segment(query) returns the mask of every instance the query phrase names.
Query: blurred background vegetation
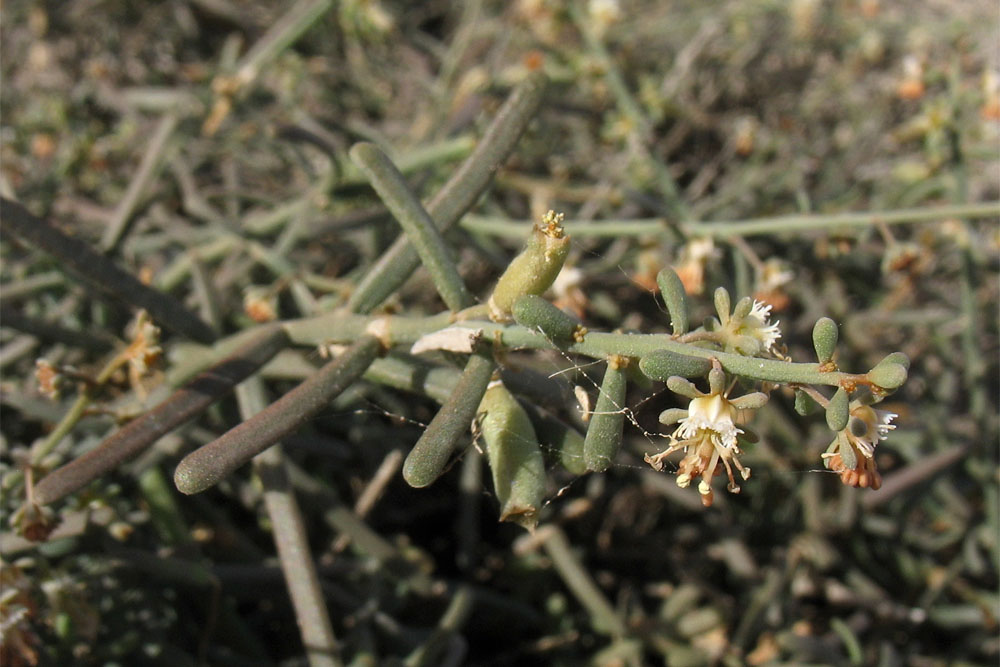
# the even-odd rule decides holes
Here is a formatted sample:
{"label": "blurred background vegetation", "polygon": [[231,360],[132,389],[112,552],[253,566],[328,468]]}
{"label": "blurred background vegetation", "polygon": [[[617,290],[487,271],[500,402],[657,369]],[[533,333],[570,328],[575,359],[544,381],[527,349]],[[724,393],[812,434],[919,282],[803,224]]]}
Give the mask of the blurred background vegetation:
{"label": "blurred background vegetation", "polygon": [[[303,2],[180,0],[148,3],[72,0],[64,2],[7,1],[2,8],[1,191],[95,246],[111,247],[121,266],[197,308],[210,306],[227,334],[251,326],[247,294],[270,297],[280,318],[335,309],[398,230],[346,156],[354,141],[376,141],[398,161],[424,197],[436,191],[472,147],[512,87],[539,68],[552,79],[546,101],[488,193],[452,236],[470,289],[483,296],[524,238],[490,222],[536,218],[550,208],[566,212],[568,234],[591,221],[663,218],[662,229],[578,236],[559,296],[594,330],[668,331],[667,319],[650,288],[657,270],[671,264],[685,276],[697,319],[711,312],[711,291],[719,285],[772,303],[791,358],[811,361],[811,325],[824,314],[841,324],[840,368],[863,371],[895,349],[911,357],[910,379],[884,406],[899,414],[898,427],[876,452],[886,485],[878,492],[843,487],[818,458],[832,437],[821,418],[795,415],[790,392],[777,391],[753,423],[762,440],[743,459],[755,472],[738,497],[719,492],[711,509],[641,462],[644,453],[661,449],[656,414],[679,403],[660,386],[631,386],[626,447],[610,472],[578,478],[552,466],[553,491],[538,534],[496,522],[496,504],[474,448],[436,485],[416,491],[401,481],[398,463],[437,409],[433,401],[367,382],[354,387],[285,444],[345,664],[716,664],[987,665],[1000,657],[998,579],[998,219],[957,215],[895,224],[792,226],[777,219],[760,232],[684,240],[669,232],[674,224],[976,204],[1000,200],[1000,59],[997,3],[852,0],[613,2],[306,2],[324,8],[292,44],[273,44],[268,31]],[[238,422],[235,402],[228,399],[136,461],[54,508],[64,521],[50,542],[29,544],[3,522],[0,610],[4,664],[300,664],[303,650],[255,480],[246,468],[201,496],[182,497],[169,484],[179,456]],[[2,246],[2,489],[5,520],[24,502],[24,454],[70,407],[73,391],[54,401],[40,395],[34,371],[37,356],[87,372],[100,368],[107,342],[124,338],[129,315],[96,301],[51,260],[5,237]],[[123,415],[144,411],[143,394],[123,380],[55,450],[53,466],[95,445]],[[408,314],[436,313],[442,306],[422,271],[387,306]],[[573,365],[558,355],[511,354],[503,363],[548,374]],[[146,385],[161,383],[195,346],[165,335],[165,361]],[[297,381],[287,358],[264,375],[275,398]],[[572,417],[577,405],[561,394],[548,407]],[[306,369],[320,362],[315,350],[292,354]],[[82,340],[53,336],[55,326],[84,333]],[[583,368],[574,381],[591,390]]]}

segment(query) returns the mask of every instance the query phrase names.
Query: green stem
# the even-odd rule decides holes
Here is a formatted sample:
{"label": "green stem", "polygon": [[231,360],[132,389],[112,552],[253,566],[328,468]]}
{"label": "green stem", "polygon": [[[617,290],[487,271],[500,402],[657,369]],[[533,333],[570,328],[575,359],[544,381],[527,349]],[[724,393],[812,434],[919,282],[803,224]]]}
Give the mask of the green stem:
{"label": "green stem", "polygon": [[332,0],[300,0],[279,18],[271,27],[246,53],[237,66],[237,82],[242,86],[255,80],[263,66],[272,60],[294,42],[331,8]]}
{"label": "green stem", "polygon": [[399,223],[431,277],[440,295],[450,310],[456,311],[473,304],[473,298],[464,284],[451,257],[447,244],[435,224],[418,199],[409,189],[402,175],[385,153],[372,143],[359,143],[352,147],[350,155],[368,178],[373,187]]}
{"label": "green stem", "polygon": [[619,109],[632,125],[633,131],[638,137],[643,159],[654,173],[666,207],[676,219],[690,219],[690,212],[668,167],[651,152],[648,146],[652,125],[642,108],[630,91],[619,68],[603,43],[591,28],[589,19],[571,2],[568,7],[571,16],[581,33],[587,48],[604,69],[606,81]]}
{"label": "green stem", "polygon": [[[310,665],[336,667],[340,665],[336,640],[310,548],[305,524],[288,476],[281,448],[279,444],[259,454],[253,460],[254,469],[261,482],[265,504],[271,524],[281,566],[293,605],[298,626]],[[263,381],[255,375],[235,389],[242,419],[248,420],[263,410],[267,405]]]}
{"label": "green stem", "polygon": [[[965,219],[991,218],[1000,216],[1000,200],[982,203],[914,208],[877,212],[842,213],[820,215],[801,215],[779,216],[740,221],[682,222],[679,227],[687,236],[723,238],[732,236],[743,237],[785,233],[792,234],[835,227],[865,227],[880,223],[889,225],[934,222],[950,218]],[[607,220],[595,222],[575,222],[570,230],[575,238],[659,235],[669,230],[671,224],[665,217],[627,220]],[[463,218],[462,226],[471,231],[509,238],[523,239],[532,225],[530,221],[508,219],[470,214]]]}
{"label": "green stem", "polygon": [[577,556],[573,554],[565,534],[557,526],[547,526],[539,531],[543,546],[552,560],[554,566],[566,585],[577,599],[589,612],[592,625],[596,631],[617,637],[623,637],[626,633],[625,625],[582,564]]}
{"label": "green stem", "polygon": [[124,196],[116,208],[102,238],[100,245],[105,252],[112,252],[117,248],[128,231],[131,221],[142,196],[158,173],[164,157],[169,139],[178,125],[179,118],[175,113],[170,112],[163,116],[155,131],[136,173],[132,179]]}
{"label": "green stem", "polygon": [[[861,380],[864,376],[847,373],[820,371],[818,363],[795,363],[751,357],[707,349],[679,342],[667,334],[626,334],[590,332],[582,342],[569,344],[560,348],[539,332],[517,325],[505,325],[481,320],[460,320],[451,325],[481,330],[484,340],[492,340],[506,349],[561,349],[567,352],[603,360],[612,355],[640,358],[657,350],[666,349],[682,355],[718,360],[726,371],[750,379],[787,383],[796,383],[838,386],[842,383]],[[367,316],[338,313],[283,323],[290,338],[296,344],[316,345],[326,343],[349,343],[367,329],[373,318]],[[445,314],[424,318],[386,316],[379,319],[380,335],[387,345],[411,344],[422,336],[448,326],[441,316]]]}

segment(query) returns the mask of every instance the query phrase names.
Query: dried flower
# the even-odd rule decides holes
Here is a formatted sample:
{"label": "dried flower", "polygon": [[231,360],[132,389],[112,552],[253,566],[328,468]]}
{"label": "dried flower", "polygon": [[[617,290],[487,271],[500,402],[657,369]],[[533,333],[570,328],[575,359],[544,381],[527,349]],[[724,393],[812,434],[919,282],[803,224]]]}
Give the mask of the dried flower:
{"label": "dried flower", "polygon": [[708,261],[718,257],[721,253],[715,248],[714,241],[710,238],[690,240],[682,250],[680,262],[674,267],[688,294],[697,295],[704,292],[704,272]]}
{"label": "dried flower", "polygon": [[254,322],[263,323],[273,321],[277,319],[277,303],[274,293],[268,288],[264,288],[257,286],[250,286],[244,291],[243,306],[244,311]]}
{"label": "dried flower", "polygon": [[146,311],[139,311],[133,328],[132,341],[129,345],[116,359],[116,364],[127,363],[129,381],[132,386],[143,399],[145,396],[145,391],[140,380],[149,373],[152,367],[161,357],[162,349],[159,345],[160,329],[153,324]]}
{"label": "dried flower", "polygon": [[890,422],[898,416],[894,413],[874,409],[857,401],[852,401],[848,426],[838,434],[822,457],[827,468],[839,474],[843,483],[850,486],[877,489],[881,487],[881,476],[878,471],[874,459],[875,448],[879,441],[886,439],[889,431],[897,428]]}
{"label": "dried flower", "polygon": [[61,371],[45,358],[38,358],[36,362],[35,376],[41,393],[51,400],[55,400],[59,398],[60,392],[64,385],[66,380],[65,375]]}
{"label": "dried flower", "polygon": [[919,59],[913,55],[909,55],[904,58],[902,63],[904,72],[903,77],[897,88],[897,94],[901,99],[908,100],[915,100],[921,98],[925,91],[925,86],[923,81],[924,71],[923,65]]}
{"label": "dried flower", "polygon": [[620,20],[621,16],[621,9],[617,0],[591,0],[588,4],[588,12],[591,20],[591,24],[597,34],[601,35],[613,24]]}
{"label": "dried flower", "polygon": [[772,306],[774,311],[782,311],[789,305],[790,299],[784,287],[795,278],[794,272],[789,269],[787,262],[777,258],[770,258],[765,261],[759,276],[754,298]]}

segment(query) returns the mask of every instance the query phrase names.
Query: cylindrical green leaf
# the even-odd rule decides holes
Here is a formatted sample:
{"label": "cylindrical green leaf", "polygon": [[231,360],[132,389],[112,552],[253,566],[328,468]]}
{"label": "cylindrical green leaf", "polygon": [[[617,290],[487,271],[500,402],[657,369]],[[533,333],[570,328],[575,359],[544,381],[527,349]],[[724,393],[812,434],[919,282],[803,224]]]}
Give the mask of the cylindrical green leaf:
{"label": "cylindrical green leaf", "polygon": [[493,480],[495,492],[500,503],[500,520],[515,522],[531,530],[537,525],[539,512],[545,497],[545,469],[543,457],[533,426],[525,410],[502,384],[498,382],[488,388],[479,406],[479,421]]}
{"label": "cylindrical green leaf", "polygon": [[661,349],[653,352],[640,359],[639,368],[650,379],[661,381],[666,381],[672,376],[677,376],[689,378],[702,377],[712,369],[711,360],[700,357],[696,357],[679,354],[669,350]]}
{"label": "cylindrical green leaf", "polygon": [[685,334],[689,328],[689,311],[686,291],[680,278],[672,268],[668,267],[661,270],[657,275],[656,279],[670,317],[674,336]]}
{"label": "cylindrical green leaf", "polygon": [[491,318],[497,321],[506,319],[510,316],[512,307],[517,298],[526,294],[540,294],[551,286],[562,267],[569,250],[569,237],[565,235],[561,226],[562,216],[550,211],[545,217],[540,225],[535,226],[525,247],[519,255],[515,257],[500,278],[488,302]]}
{"label": "cylindrical green leaf", "polygon": [[883,361],[867,373],[869,379],[877,386],[884,389],[895,389],[901,386],[905,381],[907,377],[907,369],[901,364]]}
{"label": "cylindrical green leaf", "polygon": [[832,360],[838,340],[838,328],[835,322],[831,318],[823,317],[816,321],[812,334],[813,342],[819,364],[825,364]]}
{"label": "cylindrical green leaf", "polygon": [[724,323],[729,320],[731,312],[731,304],[729,292],[725,288],[720,286],[714,291],[714,304],[720,321]]}
{"label": "cylindrical green leaf", "polygon": [[491,356],[483,354],[473,354],[469,358],[463,373],[449,397],[435,416],[406,458],[403,468],[403,478],[413,487],[422,488],[434,482],[444,470],[459,438],[468,431],[495,368],[495,363]]}
{"label": "cylindrical green leaf", "polygon": [[589,424],[584,445],[584,460],[588,469],[599,472],[606,470],[622,446],[626,389],[625,373],[617,358],[613,357],[608,364],[594,411]]}
{"label": "cylindrical green leaf", "polygon": [[514,318],[517,323],[528,328],[539,330],[554,343],[563,343],[572,341],[580,326],[576,319],[542,297],[535,294],[526,294],[517,298],[513,305],[512,312]]}
{"label": "cylindrical green leaf", "polygon": [[77,237],[67,235],[49,221],[35,216],[19,203],[0,196],[0,217],[4,224],[4,233],[16,237],[25,243],[51,255],[58,260],[59,269],[70,273],[80,280],[80,285],[104,297],[108,297],[132,307],[145,309],[157,324],[203,343],[212,343],[217,337],[212,328],[173,297],[148,286]]}
{"label": "cylindrical green leaf", "polygon": [[[442,231],[449,229],[478,199],[492,178],[498,167],[503,164],[541,103],[547,80],[542,71],[536,71],[527,77],[513,92],[500,109],[475,149],[428,204],[427,211]],[[380,258],[352,293],[348,306],[351,311],[357,313],[369,313],[406,281],[419,264],[418,256],[405,238],[399,238]]]}
{"label": "cylindrical green leaf", "polygon": [[351,147],[350,156],[366,175],[372,186],[398,222],[413,245],[439,293],[450,310],[457,311],[473,304],[473,299],[460,277],[443,236],[416,196],[410,191],[403,176],[384,152],[374,144],[362,142]]}
{"label": "cylindrical green leaf", "polygon": [[338,357],[328,363],[302,383],[253,417],[232,428],[220,437],[189,454],[178,464],[174,478],[177,489],[186,494],[198,493],[218,483],[222,478],[302,425],[360,377],[381,351],[381,344],[377,338],[369,335],[361,338]]}
{"label": "cylindrical green leaf", "polygon": [[848,392],[841,386],[830,400],[826,409],[826,420],[830,429],[836,431],[840,431],[847,427],[849,419],[849,397]]}

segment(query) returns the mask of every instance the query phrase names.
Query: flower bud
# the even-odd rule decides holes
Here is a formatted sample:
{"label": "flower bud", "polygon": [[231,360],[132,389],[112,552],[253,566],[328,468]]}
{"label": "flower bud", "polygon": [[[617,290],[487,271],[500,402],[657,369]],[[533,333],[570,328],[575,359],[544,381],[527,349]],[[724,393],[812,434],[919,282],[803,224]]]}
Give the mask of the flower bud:
{"label": "flower bud", "polygon": [[832,360],[838,340],[838,328],[835,322],[831,319],[827,317],[823,317],[816,322],[813,329],[812,336],[815,351],[820,364],[826,364]]}

